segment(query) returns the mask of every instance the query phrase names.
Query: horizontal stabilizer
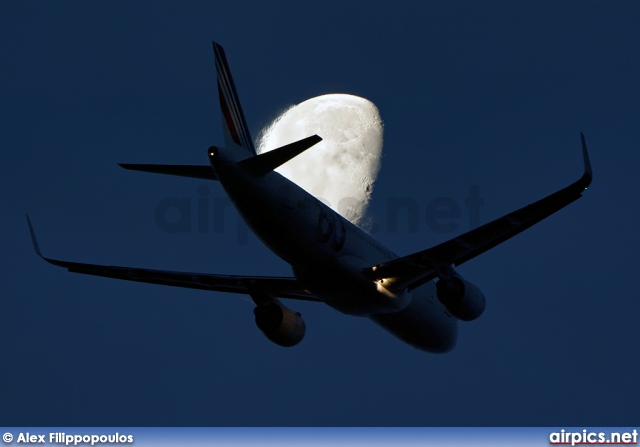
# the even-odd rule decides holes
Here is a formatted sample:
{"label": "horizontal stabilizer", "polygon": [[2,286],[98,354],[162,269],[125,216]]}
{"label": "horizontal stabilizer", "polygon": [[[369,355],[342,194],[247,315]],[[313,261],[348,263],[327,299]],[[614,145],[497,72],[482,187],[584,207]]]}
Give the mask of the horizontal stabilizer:
{"label": "horizontal stabilizer", "polygon": [[253,175],[262,176],[272,171],[293,158],[316,144],[323,140],[317,134],[298,141],[244,160],[238,164]]}
{"label": "horizontal stabilizer", "polygon": [[172,175],[186,177],[214,180],[218,180],[211,166],[203,165],[173,165],[151,164],[118,164],[124,169],[140,171],[154,173]]}

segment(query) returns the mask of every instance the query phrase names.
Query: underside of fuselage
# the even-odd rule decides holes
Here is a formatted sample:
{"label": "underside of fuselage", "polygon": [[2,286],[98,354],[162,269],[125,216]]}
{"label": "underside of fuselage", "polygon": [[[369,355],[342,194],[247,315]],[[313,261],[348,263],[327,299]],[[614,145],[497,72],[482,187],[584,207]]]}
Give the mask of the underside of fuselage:
{"label": "underside of fuselage", "polygon": [[[364,267],[388,260],[389,252],[382,253],[370,244],[357,243],[362,239],[348,237],[354,230],[351,224],[332,210],[276,172],[255,176],[245,173],[236,161],[244,156],[244,152],[234,153],[235,148],[219,148],[209,159],[219,181],[248,225],[266,246],[291,265],[295,277],[312,293],[331,307],[347,315],[366,317],[407,343],[421,350],[431,352],[448,352],[456,345],[457,319],[448,314],[436,296],[434,283],[430,282],[412,291],[391,292],[375,282],[360,274]],[[345,235],[337,234],[336,228],[341,225]]]}
{"label": "underside of fuselage", "polygon": [[249,227],[266,246],[291,266],[295,277],[313,293],[332,307],[348,315],[363,316],[400,311],[410,303],[407,290],[389,291],[378,282],[364,276],[362,272],[365,268],[390,259],[390,251],[381,252],[374,244],[363,242],[364,234],[353,235],[362,231],[319,200],[276,172],[255,176],[244,171],[238,159],[237,148],[217,148],[210,157],[210,162],[222,186]]}
{"label": "underside of fuselage", "polygon": [[413,290],[410,304],[399,312],[374,315],[370,316],[371,320],[404,342],[420,350],[433,353],[447,353],[455,347],[457,340],[457,331],[458,319],[448,313],[436,296],[436,288],[434,282],[429,282]]}

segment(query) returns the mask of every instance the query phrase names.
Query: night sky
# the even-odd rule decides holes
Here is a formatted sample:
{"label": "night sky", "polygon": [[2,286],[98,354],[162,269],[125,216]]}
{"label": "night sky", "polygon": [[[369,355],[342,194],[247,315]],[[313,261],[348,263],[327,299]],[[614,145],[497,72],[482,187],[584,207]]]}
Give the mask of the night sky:
{"label": "night sky", "polygon": [[[640,5],[635,2],[421,2],[228,2],[49,2],[9,1],[0,3],[0,110],[2,250],[0,425],[92,425],[257,425],[472,426],[495,425],[637,425],[640,418],[637,349],[640,340],[638,168],[640,161]],[[402,343],[365,319],[345,316],[320,303],[285,302],[305,317],[308,335],[298,347],[287,349],[271,344],[254,325],[251,300],[244,296],[166,287],[72,274],[41,261],[33,251],[25,218],[28,211],[45,256],[82,262],[209,273],[290,276],[290,269],[241,226],[220,185],[212,182],[124,171],[116,163],[207,164],[206,148],[223,143],[211,40],[225,48],[253,137],[290,105],[324,93],[350,93],[375,102],[385,125],[383,158],[370,209],[370,227],[376,238],[401,256],[424,249],[471,229],[465,200],[474,189],[484,201],[478,218],[482,224],[545,196],[581,177],[580,130],[586,135],[595,177],[584,197],[520,235],[460,267],[458,272],[485,292],[488,309],[478,321],[461,324],[457,349],[446,355],[425,354]],[[172,233],[155,216],[160,202],[174,196],[192,203],[191,231]],[[461,216],[447,232],[428,224],[429,204],[443,196],[460,204]],[[410,228],[405,214],[399,214],[395,231],[389,204],[403,198],[418,204],[419,223]],[[221,227],[199,228],[198,201],[206,201]]]}

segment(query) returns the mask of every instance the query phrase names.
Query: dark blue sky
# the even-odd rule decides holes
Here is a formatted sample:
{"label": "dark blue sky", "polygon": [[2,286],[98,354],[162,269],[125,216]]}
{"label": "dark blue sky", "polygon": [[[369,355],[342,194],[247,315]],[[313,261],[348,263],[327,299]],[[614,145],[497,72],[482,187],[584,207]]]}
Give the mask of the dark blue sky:
{"label": "dark blue sky", "polygon": [[[319,2],[242,3],[227,7],[207,2],[14,2],[0,4],[1,67],[0,71],[2,239],[0,425],[634,425],[638,420],[637,346],[640,338],[638,287],[638,166],[640,162],[640,7],[634,2],[483,2]],[[252,305],[247,297],[117,281],[68,273],[43,262],[33,253],[24,216],[29,211],[45,256],[87,262],[212,273],[289,275],[289,268],[252,237],[239,241],[235,214],[226,210],[224,232],[166,233],[155,220],[155,208],[165,197],[187,197],[195,206],[201,181],[122,171],[115,163],[206,163],[206,147],[222,143],[211,43],[214,39],[224,45],[253,136],[288,106],[320,94],[339,92],[365,96],[378,106],[385,125],[384,157],[371,208],[377,238],[401,255],[421,250],[469,229],[464,201],[470,186],[477,186],[484,201],[479,220],[483,223],[562,188],[582,175],[579,132],[586,134],[595,178],[585,197],[522,234],[461,267],[458,271],[484,291],[488,310],[479,320],[461,325],[457,349],[446,355],[429,355],[406,346],[367,320],[344,316],[321,304],[289,302],[307,321],[307,337],[297,348],[283,349],[267,341],[253,324]],[[447,196],[460,204],[464,215],[456,232],[443,234],[429,229],[424,214],[431,200]],[[397,232],[389,232],[387,201],[405,196],[418,203],[421,215],[418,231],[408,231],[403,219]],[[205,196],[212,207],[225,196],[219,185],[211,183]]]}

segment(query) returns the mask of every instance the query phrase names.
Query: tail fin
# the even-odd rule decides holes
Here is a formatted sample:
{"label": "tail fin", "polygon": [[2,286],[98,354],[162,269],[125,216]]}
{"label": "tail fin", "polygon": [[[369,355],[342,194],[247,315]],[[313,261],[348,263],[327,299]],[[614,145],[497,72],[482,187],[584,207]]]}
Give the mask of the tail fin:
{"label": "tail fin", "polygon": [[252,155],[256,155],[256,151],[248,129],[227,61],[223,48],[218,44],[212,41],[215,57],[218,89],[220,105],[222,113],[225,143],[226,146],[237,145],[242,147],[249,151]]}

